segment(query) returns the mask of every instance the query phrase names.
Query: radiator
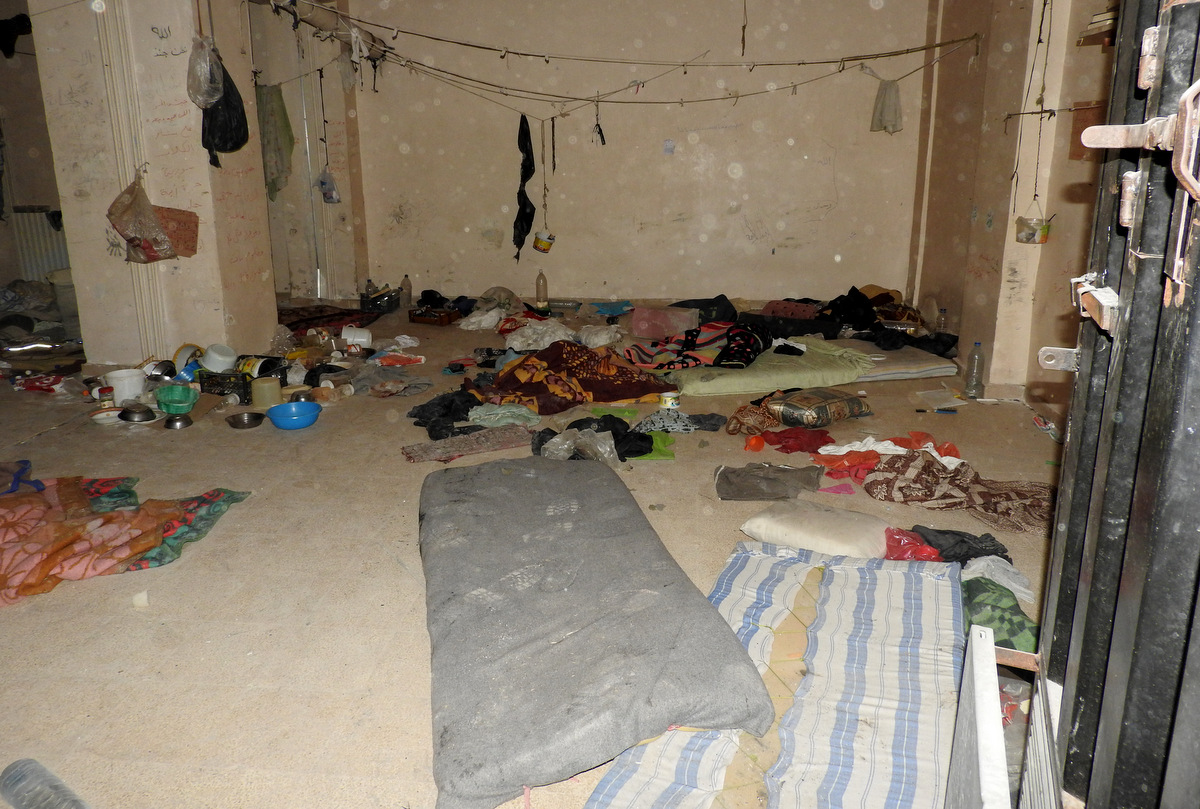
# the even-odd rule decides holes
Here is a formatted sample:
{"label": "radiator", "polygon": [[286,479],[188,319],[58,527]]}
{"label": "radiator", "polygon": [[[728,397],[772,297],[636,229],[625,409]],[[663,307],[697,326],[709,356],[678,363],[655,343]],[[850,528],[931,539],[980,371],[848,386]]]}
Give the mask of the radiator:
{"label": "radiator", "polygon": [[21,210],[18,205],[10,217],[22,278],[28,280],[45,281],[47,273],[70,266],[65,236],[65,232],[52,226],[45,210]]}

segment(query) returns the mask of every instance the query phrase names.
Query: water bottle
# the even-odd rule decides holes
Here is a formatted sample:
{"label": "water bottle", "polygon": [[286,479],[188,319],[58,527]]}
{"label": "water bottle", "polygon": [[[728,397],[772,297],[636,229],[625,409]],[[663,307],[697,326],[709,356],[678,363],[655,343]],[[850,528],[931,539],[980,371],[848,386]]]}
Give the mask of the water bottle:
{"label": "water bottle", "polygon": [[976,341],[968,356],[966,365],[964,394],[971,399],[977,399],[982,397],[984,393],[983,377],[984,371],[984,357],[980,342]]}
{"label": "water bottle", "polygon": [[548,289],[548,283],[544,272],[539,271],[535,284],[535,307],[539,310],[545,310],[549,308]]}
{"label": "water bottle", "polygon": [[0,773],[0,795],[15,809],[88,809],[88,805],[73,792],[65,783],[35,760],[22,759],[13,762]]}
{"label": "water bottle", "polygon": [[947,332],[948,320],[946,308],[939,308],[935,324],[935,331],[938,333],[943,333]]}
{"label": "water bottle", "polygon": [[405,274],[400,284],[399,308],[409,309],[412,305],[412,299],[413,287],[409,276]]}

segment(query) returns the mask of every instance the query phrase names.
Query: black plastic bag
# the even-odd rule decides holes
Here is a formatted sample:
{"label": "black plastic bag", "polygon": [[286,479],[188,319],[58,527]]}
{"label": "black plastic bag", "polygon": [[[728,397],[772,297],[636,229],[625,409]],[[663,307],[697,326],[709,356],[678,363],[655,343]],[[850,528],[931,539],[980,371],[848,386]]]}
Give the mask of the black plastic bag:
{"label": "black plastic bag", "polygon": [[209,154],[209,161],[212,166],[221,168],[217,152],[229,153],[237,151],[247,143],[249,138],[248,123],[242,98],[233,81],[223,64],[219,62],[222,75],[223,92],[221,98],[209,107],[203,110],[202,121],[202,144]]}

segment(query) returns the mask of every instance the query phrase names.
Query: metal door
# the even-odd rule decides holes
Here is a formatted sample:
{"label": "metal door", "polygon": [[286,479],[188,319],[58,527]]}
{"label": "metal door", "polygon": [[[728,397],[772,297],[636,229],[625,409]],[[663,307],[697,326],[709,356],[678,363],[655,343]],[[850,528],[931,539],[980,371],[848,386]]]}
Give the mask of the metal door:
{"label": "metal door", "polygon": [[1102,174],[1088,274],[1075,285],[1082,314],[1077,348],[1069,359],[1079,367],[1068,423],[1039,652],[1043,678],[1063,688],[1053,764],[1066,802],[1084,801],[1090,809],[1200,805],[1200,638],[1192,645],[1200,567],[1200,327],[1195,284],[1200,183],[1195,182],[1198,97],[1197,33],[1200,28],[1200,0],[1125,0],[1121,8],[1108,125],[1087,131],[1084,143],[1108,149]]}

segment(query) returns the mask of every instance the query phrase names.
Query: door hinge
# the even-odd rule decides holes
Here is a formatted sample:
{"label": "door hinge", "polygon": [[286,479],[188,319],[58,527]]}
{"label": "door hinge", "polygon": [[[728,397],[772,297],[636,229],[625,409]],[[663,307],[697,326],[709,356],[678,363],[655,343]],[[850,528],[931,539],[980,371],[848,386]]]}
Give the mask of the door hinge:
{"label": "door hinge", "polygon": [[1157,84],[1161,75],[1161,56],[1158,51],[1159,35],[1160,28],[1156,26],[1146,28],[1143,34],[1139,63],[1137,83],[1139,88],[1149,90]]}
{"label": "door hinge", "polygon": [[1129,171],[1122,174],[1120,199],[1118,209],[1118,224],[1128,228],[1133,226],[1137,199],[1141,191],[1141,182],[1143,175],[1141,171]]}

